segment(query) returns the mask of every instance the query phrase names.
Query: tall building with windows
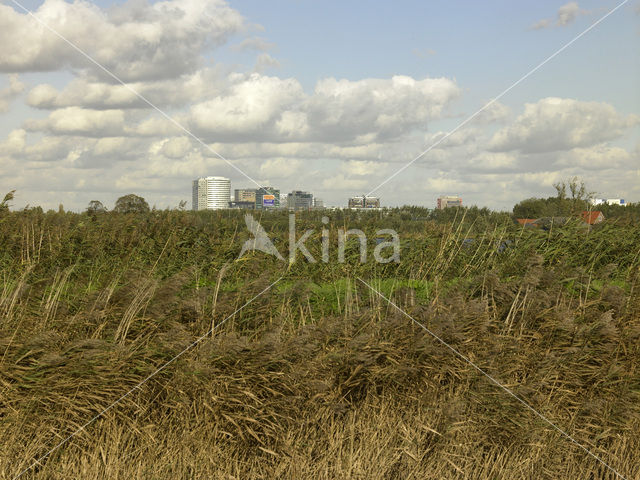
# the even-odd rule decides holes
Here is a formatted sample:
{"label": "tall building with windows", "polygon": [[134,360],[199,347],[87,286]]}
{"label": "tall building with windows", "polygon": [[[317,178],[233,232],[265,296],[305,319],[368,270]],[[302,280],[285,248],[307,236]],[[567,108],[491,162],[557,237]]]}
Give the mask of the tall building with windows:
{"label": "tall building with windows", "polygon": [[255,187],[250,189],[234,189],[234,202],[250,202],[255,203],[256,197],[256,191]]}
{"label": "tall building with windows", "polygon": [[449,207],[462,207],[462,199],[458,196],[440,196],[437,200],[437,209],[443,209]]}
{"label": "tall building with windows", "polygon": [[230,195],[230,180],[224,177],[211,176],[199,178],[193,181],[192,188],[192,210],[218,209],[224,209],[229,207]]}
{"label": "tall building with windows", "polygon": [[293,191],[287,195],[287,207],[291,210],[310,210],[313,206],[313,194],[308,192],[300,191]]}
{"label": "tall building with windows", "polygon": [[256,209],[265,209],[280,208],[280,190],[268,186],[264,186],[256,189],[256,196],[255,203]]}

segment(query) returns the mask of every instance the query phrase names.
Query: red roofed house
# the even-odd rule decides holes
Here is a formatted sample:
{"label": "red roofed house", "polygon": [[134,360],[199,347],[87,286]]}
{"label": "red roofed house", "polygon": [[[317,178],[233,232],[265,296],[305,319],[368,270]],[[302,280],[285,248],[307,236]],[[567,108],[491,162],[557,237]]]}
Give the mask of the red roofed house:
{"label": "red roofed house", "polygon": [[582,214],[582,218],[585,223],[592,225],[602,222],[605,218],[601,211],[583,211]]}
{"label": "red roofed house", "polygon": [[535,223],[537,220],[538,219],[518,218],[516,220],[518,223],[519,224],[526,227],[527,226],[531,227],[536,226]]}

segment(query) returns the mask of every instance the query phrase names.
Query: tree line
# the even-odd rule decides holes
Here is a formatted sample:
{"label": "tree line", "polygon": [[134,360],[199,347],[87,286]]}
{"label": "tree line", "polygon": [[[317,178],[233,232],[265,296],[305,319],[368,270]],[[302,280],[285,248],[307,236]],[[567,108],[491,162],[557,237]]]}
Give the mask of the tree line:
{"label": "tree line", "polygon": [[[591,205],[590,200],[595,193],[588,191],[583,181],[574,176],[572,179],[555,183],[556,195],[545,198],[529,198],[521,201],[514,206],[512,212],[512,217],[519,218],[566,217],[579,216],[583,211],[597,210],[602,212],[606,218],[625,218],[636,221],[640,221],[640,203],[632,203],[625,206],[604,204],[595,206]],[[497,221],[505,219],[509,214],[505,212],[495,212],[486,207],[469,206],[448,208],[441,210],[417,206],[405,206],[387,209],[386,215],[402,220],[411,220],[415,221],[424,220],[442,223],[454,222],[463,218],[469,222],[474,222],[484,219]],[[146,200],[142,197],[132,193],[118,198],[112,211],[116,213],[147,213],[151,210]],[[90,200],[86,212],[92,216],[109,211],[100,200]],[[4,199],[0,203],[0,212],[9,210],[10,203],[14,198],[14,190],[5,195]],[[187,202],[181,201],[177,209],[184,210]],[[60,205],[60,211],[64,211]]]}
{"label": "tree line", "polygon": [[626,206],[605,204],[594,206],[590,203],[590,199],[594,197],[594,192],[588,191],[584,182],[575,177],[571,179],[555,183],[556,195],[546,198],[531,198],[523,200],[513,207],[513,217],[520,218],[565,217],[579,216],[583,211],[601,211],[606,218],[615,218],[626,217],[632,219],[640,219],[640,203],[633,203]]}

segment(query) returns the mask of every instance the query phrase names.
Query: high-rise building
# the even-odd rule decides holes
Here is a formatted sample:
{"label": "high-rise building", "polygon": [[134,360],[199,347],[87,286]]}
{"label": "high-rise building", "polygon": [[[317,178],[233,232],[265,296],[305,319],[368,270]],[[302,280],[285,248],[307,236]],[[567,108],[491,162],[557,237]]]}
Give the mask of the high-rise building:
{"label": "high-rise building", "polygon": [[255,187],[250,189],[234,189],[234,202],[251,202],[255,203],[256,197],[256,191]]}
{"label": "high-rise building", "polygon": [[287,195],[287,207],[291,210],[310,210],[313,206],[313,194],[308,192],[300,191],[293,191]]}
{"label": "high-rise building", "polygon": [[317,209],[321,209],[324,208],[324,204],[322,199],[315,197],[313,197],[313,207]]}
{"label": "high-rise building", "polygon": [[437,200],[437,209],[442,209],[450,207],[462,207],[462,199],[458,196],[440,196]]}
{"label": "high-rise building", "polygon": [[280,207],[280,190],[268,186],[264,186],[256,189],[256,194],[255,203],[256,209],[271,209]]}
{"label": "high-rise building", "polygon": [[224,177],[211,176],[199,178],[193,181],[192,188],[192,210],[219,209],[223,209],[228,208],[230,196],[230,180]]}
{"label": "high-rise building", "polygon": [[350,198],[348,202],[348,208],[380,208],[380,199],[377,197],[373,197],[362,195],[364,196],[359,196]]}

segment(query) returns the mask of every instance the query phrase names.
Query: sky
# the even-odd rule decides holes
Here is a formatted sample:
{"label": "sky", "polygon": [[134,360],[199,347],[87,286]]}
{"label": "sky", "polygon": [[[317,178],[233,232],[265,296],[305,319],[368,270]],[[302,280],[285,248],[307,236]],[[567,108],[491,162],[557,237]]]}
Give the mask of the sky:
{"label": "sky", "polygon": [[[464,204],[507,210],[523,198],[552,196],[554,183],[578,176],[597,197],[640,200],[640,0],[630,0],[515,86],[522,77],[566,45],[622,2],[605,0],[517,2],[513,0],[427,2],[415,0],[396,1],[225,0],[108,1],[16,0],[38,18],[29,16],[11,0],[0,1],[0,195],[16,189],[14,208],[39,205],[46,209],[84,210],[91,200],[101,200],[109,209],[122,194],[137,193],[159,208],[174,208],[183,200],[191,201],[191,180],[201,176],[229,176],[233,189],[272,185],[285,192],[307,189],[329,206],[345,206],[350,196],[368,194],[380,197],[382,206],[418,205],[434,207],[439,195],[461,195]],[[502,97],[482,109],[508,88]]]}

